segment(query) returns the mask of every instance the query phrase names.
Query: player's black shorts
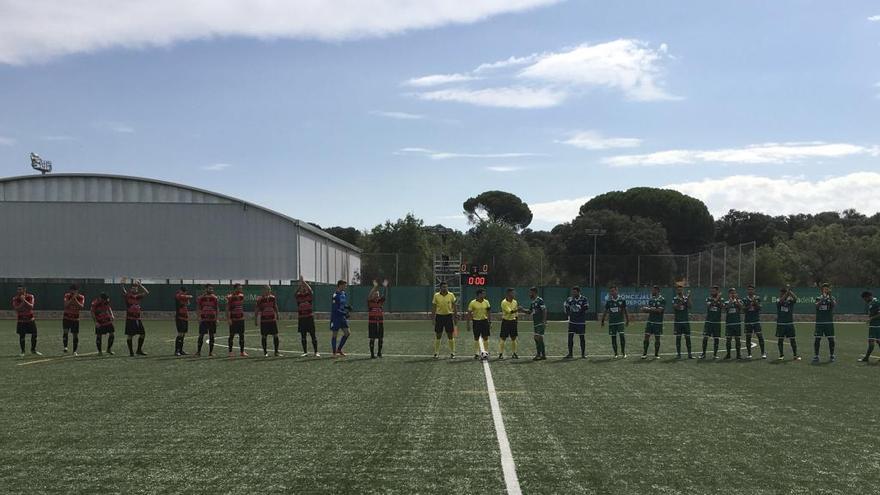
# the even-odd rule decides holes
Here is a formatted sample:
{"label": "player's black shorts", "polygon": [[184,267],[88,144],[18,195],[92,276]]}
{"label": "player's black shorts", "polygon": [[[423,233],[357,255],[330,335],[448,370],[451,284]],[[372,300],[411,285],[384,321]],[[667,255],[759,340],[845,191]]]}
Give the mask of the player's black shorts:
{"label": "player's black shorts", "polygon": [[35,336],[37,335],[37,329],[35,321],[27,321],[23,322],[17,322],[17,333],[20,335],[31,334]]}
{"label": "player's black shorts", "polygon": [[758,333],[762,333],[762,328],[760,322],[746,322],[745,325],[745,330],[746,334]]}
{"label": "player's black shorts", "polygon": [[188,331],[188,320],[177,319],[175,320],[176,324],[176,328],[178,333],[187,333]]}
{"label": "player's black shorts", "polygon": [[302,317],[298,319],[298,331],[301,333],[315,335],[316,328],[315,325],[315,321],[313,315],[308,317]]}
{"label": "player's black shorts", "polygon": [[384,339],[384,322],[369,322],[368,325],[368,339]]}
{"label": "player's black shorts", "polygon": [[62,322],[62,329],[68,331],[72,333],[79,333],[79,320],[73,320],[63,319]]}
{"label": "player's black shorts", "polygon": [[435,326],[434,330],[438,335],[444,331],[448,334],[452,334],[454,330],[454,322],[453,315],[449,314],[450,315],[435,315]]}
{"label": "player's black shorts", "polygon": [[472,321],[472,328],[474,340],[483,339],[488,339],[490,335],[490,323],[488,319],[484,320],[476,320]]}
{"label": "player's black shorts", "polygon": [[585,335],[586,322],[581,323],[575,322],[569,322],[568,327],[568,333],[571,333],[579,335]]}
{"label": "player's black shorts", "polygon": [[278,335],[278,330],[277,321],[268,321],[266,322],[260,322],[260,329],[262,336],[271,335]]}
{"label": "player's black shorts", "polygon": [[138,319],[136,320],[131,319],[127,319],[125,327],[125,335],[145,335],[145,330],[142,321]]}
{"label": "player's black shorts", "polygon": [[108,325],[100,327],[96,327],[95,331],[96,335],[102,335],[111,333],[115,333],[115,329],[112,323]]}
{"label": "player's black shorts", "polygon": [[239,320],[237,321],[229,321],[229,327],[230,335],[238,334],[243,335],[245,331],[245,326],[243,320]]}
{"label": "player's black shorts", "polygon": [[503,318],[501,322],[500,337],[501,339],[505,339],[509,338],[514,339],[518,337],[517,320],[503,320]]}
{"label": "player's black shorts", "polygon": [[199,326],[199,334],[201,335],[208,334],[212,334],[216,333],[217,325],[217,321],[200,321]]}

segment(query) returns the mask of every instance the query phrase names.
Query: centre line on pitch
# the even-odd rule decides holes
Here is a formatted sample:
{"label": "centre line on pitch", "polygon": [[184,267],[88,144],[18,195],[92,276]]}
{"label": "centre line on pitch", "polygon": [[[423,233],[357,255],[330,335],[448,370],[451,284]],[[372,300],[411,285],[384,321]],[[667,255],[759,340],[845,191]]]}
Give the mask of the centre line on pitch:
{"label": "centre line on pitch", "polygon": [[488,361],[484,361],[483,365],[492,414],[501,456],[501,462],[508,495],[521,495],[522,493],[520,486],[512,453],[508,439],[501,412],[500,406],[491,371]]}

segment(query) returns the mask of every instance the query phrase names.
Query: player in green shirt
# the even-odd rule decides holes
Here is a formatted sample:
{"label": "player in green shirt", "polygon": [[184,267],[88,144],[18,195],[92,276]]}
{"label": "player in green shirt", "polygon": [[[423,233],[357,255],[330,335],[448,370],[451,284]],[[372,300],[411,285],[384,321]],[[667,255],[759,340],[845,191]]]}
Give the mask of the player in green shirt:
{"label": "player in green shirt", "polygon": [[835,348],[835,334],[833,312],[836,305],[836,299],[832,296],[830,286],[827,282],[821,285],[821,292],[815,303],[816,312],[815,329],[814,352],[813,363],[818,363],[820,359],[819,355],[823,336],[827,338],[831,362],[836,361]]}
{"label": "player in green shirt", "polygon": [[741,359],[742,309],[743,311],[743,303],[739,298],[735,288],[730,288],[728,292],[728,299],[725,303],[725,323],[726,351],[725,360],[731,359],[731,348],[732,340],[735,340],[736,350],[736,360]]}
{"label": "player in green shirt", "polygon": [[776,334],[779,353],[779,360],[784,360],[784,340],[788,338],[794,355],[793,359],[797,361],[802,360],[797,351],[796,334],[796,329],[793,316],[794,306],[797,302],[797,298],[788,285],[780,290],[780,294],[776,302],[777,308],[777,317]]}
{"label": "player in green shirt", "polygon": [[688,357],[688,359],[693,359],[692,350],[690,320],[689,312],[692,307],[692,303],[690,297],[690,291],[684,294],[684,284],[680,283],[676,285],[676,294],[673,299],[672,303],[674,312],[674,330],[677,359],[682,359],[681,346],[682,335],[684,335]]}
{"label": "player in green shirt", "polygon": [[714,359],[718,359],[718,350],[720,337],[722,313],[724,310],[724,302],[720,294],[720,289],[717,285],[710,288],[710,296],[706,299],[707,313],[703,335],[701,359],[706,359],[707,346],[709,337],[713,338],[713,351]]}
{"label": "player in green shirt", "polygon": [[765,351],[765,340],[763,336],[760,318],[761,309],[762,309],[760,296],[756,294],[754,285],[749,284],[747,288],[747,298],[743,301],[745,316],[746,347],[748,359],[752,359],[752,350],[751,343],[753,334],[757,335],[762,359],[768,358]]}
{"label": "player in green shirt", "polygon": [[666,304],[665,300],[660,293],[660,287],[655,284],[652,288],[651,296],[647,305],[641,309],[648,314],[648,319],[645,330],[643,345],[643,352],[642,359],[647,359],[647,355],[651,336],[654,335],[654,349],[655,359],[659,359],[661,343],[660,338],[663,332],[663,320]]}
{"label": "player in green shirt", "polygon": [[861,362],[868,362],[876,344],[880,344],[880,301],[873,296],[872,292],[865,291],[860,295],[867,305],[868,323],[868,347],[865,355],[858,360]]}
{"label": "player in green shirt", "polygon": [[538,361],[547,359],[544,338],[546,329],[547,315],[547,309],[544,300],[539,296],[537,287],[530,287],[529,292],[530,304],[528,308],[520,308],[520,311],[533,315],[534,337],[536,348],[536,354],[533,360]]}
{"label": "player in green shirt", "polygon": [[600,327],[604,327],[607,316],[609,320],[608,328],[615,360],[619,357],[618,350],[618,337],[620,341],[620,351],[624,359],[627,357],[626,351],[625,328],[630,322],[630,317],[627,310],[626,304],[626,300],[619,296],[618,288],[612,285],[609,289],[609,296],[605,303],[605,308],[600,323]]}

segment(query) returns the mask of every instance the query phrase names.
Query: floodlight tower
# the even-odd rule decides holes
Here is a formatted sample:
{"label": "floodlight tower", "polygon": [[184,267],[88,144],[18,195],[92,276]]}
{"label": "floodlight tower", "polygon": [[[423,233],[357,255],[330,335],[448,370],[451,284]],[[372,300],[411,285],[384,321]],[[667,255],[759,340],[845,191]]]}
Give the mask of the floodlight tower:
{"label": "floodlight tower", "polygon": [[39,171],[43,175],[50,173],[52,170],[52,161],[42,159],[37,153],[30,153],[31,167],[35,170]]}

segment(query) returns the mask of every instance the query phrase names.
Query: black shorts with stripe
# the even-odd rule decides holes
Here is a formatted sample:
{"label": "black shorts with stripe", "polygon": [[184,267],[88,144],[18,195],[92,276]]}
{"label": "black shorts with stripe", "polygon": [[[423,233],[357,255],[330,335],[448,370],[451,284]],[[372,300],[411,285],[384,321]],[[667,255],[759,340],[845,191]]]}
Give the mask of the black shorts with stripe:
{"label": "black shorts with stripe", "polygon": [[368,325],[368,339],[384,339],[384,322],[369,322]]}
{"label": "black shorts with stripe", "polygon": [[143,323],[140,319],[126,319],[125,334],[128,335],[145,335],[145,331]]}

